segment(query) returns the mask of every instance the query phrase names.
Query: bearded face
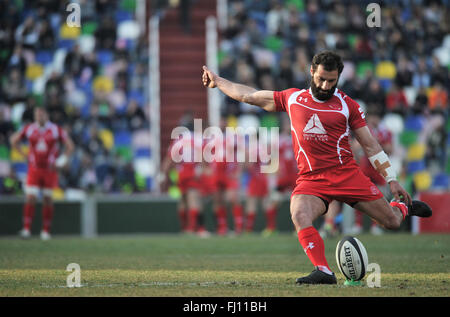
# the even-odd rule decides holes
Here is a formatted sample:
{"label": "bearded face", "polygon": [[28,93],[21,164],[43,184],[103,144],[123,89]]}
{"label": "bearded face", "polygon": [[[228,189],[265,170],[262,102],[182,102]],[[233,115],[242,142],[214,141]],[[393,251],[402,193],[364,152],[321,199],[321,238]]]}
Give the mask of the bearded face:
{"label": "bearded face", "polygon": [[319,65],[315,71],[311,67],[311,92],[315,98],[321,101],[326,101],[332,97],[337,86],[339,75],[337,70],[328,71],[324,69],[323,65]]}

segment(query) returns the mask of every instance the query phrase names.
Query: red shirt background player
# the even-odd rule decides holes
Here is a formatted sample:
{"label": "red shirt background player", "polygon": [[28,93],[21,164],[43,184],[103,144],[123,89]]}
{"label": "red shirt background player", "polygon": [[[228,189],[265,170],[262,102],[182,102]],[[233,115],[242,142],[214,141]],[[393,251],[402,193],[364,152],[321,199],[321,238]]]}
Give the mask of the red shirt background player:
{"label": "red shirt background player", "polygon": [[[241,234],[243,227],[243,208],[239,196],[240,182],[242,171],[242,162],[238,162],[237,157],[244,149],[242,149],[243,140],[243,136],[236,133],[227,133],[227,118],[221,117],[219,123],[219,127],[222,131],[221,138],[216,135],[212,135],[206,143],[212,143],[215,151],[221,151],[214,153],[218,159],[207,166],[209,174],[203,183],[208,189],[205,191],[213,196],[213,208],[216,219],[218,235],[224,235],[228,233],[227,209],[229,205],[233,219],[235,234]],[[229,161],[227,163],[227,156]]]}
{"label": "red shirt background player", "polygon": [[[74,147],[73,143],[64,130],[57,125],[49,121],[47,111],[43,108],[39,107],[34,110],[34,122],[23,127],[22,129],[11,136],[11,145],[24,155],[19,146],[20,140],[27,140],[29,144],[28,161],[28,169],[25,189],[26,197],[23,213],[23,228],[20,235],[24,238],[29,238],[31,225],[34,214],[36,200],[40,190],[43,190],[43,225],[41,233],[41,238],[47,241],[50,237],[50,228],[54,210],[52,197],[53,189],[58,186],[58,175],[57,168],[62,167],[67,164],[68,157],[73,151]],[[65,152],[60,156],[60,149],[61,145],[65,146]]]}
{"label": "red shirt background player", "polygon": [[[203,224],[203,220],[201,198],[201,193],[203,189],[202,182],[204,169],[203,162],[194,162],[194,151],[199,151],[201,156],[203,146],[203,142],[201,136],[196,136],[193,131],[190,121],[189,124],[190,130],[181,135],[179,139],[175,139],[170,146],[163,161],[161,169],[160,178],[162,190],[165,190],[167,186],[167,175],[172,167],[176,167],[178,174],[178,178],[177,185],[181,192],[181,198],[178,203],[177,211],[182,231],[188,233],[195,233],[200,236],[205,237],[209,235]],[[190,149],[191,151],[185,152],[184,149]],[[178,155],[181,157],[175,158],[173,155]]]}

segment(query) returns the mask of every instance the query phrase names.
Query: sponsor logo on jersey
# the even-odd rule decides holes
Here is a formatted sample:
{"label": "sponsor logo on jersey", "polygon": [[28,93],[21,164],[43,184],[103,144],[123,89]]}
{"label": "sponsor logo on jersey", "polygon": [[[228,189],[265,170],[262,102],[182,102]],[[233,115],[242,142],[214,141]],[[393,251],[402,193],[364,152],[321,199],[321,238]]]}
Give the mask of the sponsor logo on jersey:
{"label": "sponsor logo on jersey", "polygon": [[311,117],[303,130],[303,136],[305,140],[311,141],[315,140],[316,141],[327,141],[328,139],[327,131],[324,128],[317,114],[313,114]]}

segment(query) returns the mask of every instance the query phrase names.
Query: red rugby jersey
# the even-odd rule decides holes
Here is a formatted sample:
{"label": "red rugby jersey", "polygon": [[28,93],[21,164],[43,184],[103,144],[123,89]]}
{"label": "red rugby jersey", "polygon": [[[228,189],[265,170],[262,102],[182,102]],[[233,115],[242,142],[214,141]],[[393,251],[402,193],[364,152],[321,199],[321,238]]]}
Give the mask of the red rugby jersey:
{"label": "red rugby jersey", "polygon": [[65,142],[67,135],[65,131],[59,126],[49,121],[42,127],[35,123],[28,124],[21,129],[20,134],[20,139],[27,139],[29,143],[28,163],[31,167],[38,168],[53,168],[55,161],[59,154],[60,144]]}
{"label": "red rugby jersey", "polygon": [[301,89],[292,88],[286,90],[274,92],[274,100],[276,107],[276,111],[286,111],[290,117],[291,125],[291,130],[294,152],[300,175],[308,174],[346,164],[355,161],[349,144],[349,131],[360,128],[366,125],[364,113],[359,105],[340,90],[336,89],[333,96],[328,101],[320,101],[313,97],[310,89]]}

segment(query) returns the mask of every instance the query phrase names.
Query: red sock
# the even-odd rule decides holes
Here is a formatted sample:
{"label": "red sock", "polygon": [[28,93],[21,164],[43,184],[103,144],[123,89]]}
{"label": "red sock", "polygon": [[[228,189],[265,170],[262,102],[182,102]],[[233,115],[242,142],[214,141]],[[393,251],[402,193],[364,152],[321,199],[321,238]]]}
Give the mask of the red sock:
{"label": "red sock", "polygon": [[276,215],[277,209],[274,207],[270,208],[266,211],[266,228],[270,230],[275,230],[276,228]]}
{"label": "red sock", "polygon": [[190,231],[195,232],[197,228],[197,219],[199,212],[197,209],[190,209],[188,212],[188,219],[187,230]]}
{"label": "red sock", "polygon": [[321,270],[326,272],[326,270],[331,271],[328,265],[325,255],[325,249],[323,240],[317,230],[312,226],[299,230],[298,234],[298,238],[301,245],[306,254],[314,266],[319,268]]}
{"label": "red sock", "polygon": [[246,218],[246,230],[247,232],[251,232],[253,231],[255,216],[256,215],[255,212],[250,212],[252,213],[247,213]]}
{"label": "red sock", "polygon": [[232,212],[234,220],[235,227],[235,231],[238,233],[242,232],[243,226],[243,210],[241,205],[235,205],[233,208]]}
{"label": "red sock", "polygon": [[42,212],[43,222],[43,228],[42,226],[43,231],[50,232],[51,225],[53,217],[54,206],[52,205],[44,205],[43,208]]}
{"label": "red sock", "polygon": [[33,204],[25,203],[24,207],[23,208],[23,228],[29,230],[31,229],[31,226],[35,211],[35,205]]}
{"label": "red sock", "polygon": [[178,216],[181,228],[182,231],[186,230],[186,213],[185,209],[181,208],[182,209],[178,209]]}
{"label": "red sock", "polygon": [[408,210],[405,204],[401,202],[393,201],[390,204],[391,206],[396,207],[401,211],[403,217],[403,221],[408,213]]}
{"label": "red sock", "polygon": [[218,231],[223,231],[227,229],[226,208],[222,206],[221,206],[217,208],[215,213],[217,222],[217,227]]}

